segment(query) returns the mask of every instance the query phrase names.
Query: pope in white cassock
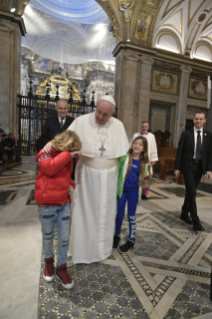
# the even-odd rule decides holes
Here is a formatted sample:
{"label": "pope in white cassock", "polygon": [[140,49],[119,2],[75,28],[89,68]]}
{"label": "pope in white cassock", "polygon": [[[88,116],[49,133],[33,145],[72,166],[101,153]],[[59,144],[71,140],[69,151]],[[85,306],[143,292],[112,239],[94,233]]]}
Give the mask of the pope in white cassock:
{"label": "pope in white cassock", "polygon": [[106,95],[100,99],[97,107],[96,112],[77,117],[67,129],[76,131],[82,142],[81,156],[77,165],[75,176],[76,188],[73,204],[72,227],[72,259],[73,263],[88,263],[100,261],[108,257],[111,253],[113,241],[116,211],[117,191],[117,158],[125,155],[129,147],[128,139],[123,124],[112,116],[115,109],[115,102],[112,96]]}

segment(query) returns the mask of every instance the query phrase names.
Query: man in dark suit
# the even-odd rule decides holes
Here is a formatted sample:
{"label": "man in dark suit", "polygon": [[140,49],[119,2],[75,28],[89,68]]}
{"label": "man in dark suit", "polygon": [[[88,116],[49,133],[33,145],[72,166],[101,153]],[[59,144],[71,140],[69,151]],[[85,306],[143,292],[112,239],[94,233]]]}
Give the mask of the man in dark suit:
{"label": "man in dark suit", "polygon": [[205,114],[201,112],[196,113],[193,121],[194,123],[194,128],[186,131],[182,132],[179,142],[176,156],[175,165],[175,176],[178,178],[181,172],[183,174],[186,191],[186,194],[180,218],[189,224],[193,224],[193,231],[204,231],[197,214],[196,197],[196,190],[198,186],[201,179],[202,175],[206,175],[206,179],[210,179],[212,175],[212,133],[203,129],[203,125],[204,125],[206,121]]}
{"label": "man in dark suit", "polygon": [[44,125],[41,136],[40,137],[36,142],[36,147],[38,153],[49,141],[50,141],[58,134],[59,134],[66,130],[70,125],[73,122],[74,118],[67,116],[68,112],[68,105],[66,101],[64,100],[59,100],[57,103],[56,107],[57,115],[52,117],[47,118]]}

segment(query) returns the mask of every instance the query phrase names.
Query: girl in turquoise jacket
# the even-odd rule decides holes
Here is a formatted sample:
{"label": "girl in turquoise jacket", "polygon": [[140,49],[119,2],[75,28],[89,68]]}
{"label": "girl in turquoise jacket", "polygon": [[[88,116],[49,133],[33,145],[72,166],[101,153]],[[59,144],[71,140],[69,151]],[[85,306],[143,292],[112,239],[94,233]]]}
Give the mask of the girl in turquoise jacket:
{"label": "girl in turquoise jacket", "polygon": [[146,138],[142,136],[137,136],[134,140],[131,147],[126,155],[118,159],[118,187],[117,208],[116,225],[114,239],[113,248],[117,248],[119,243],[120,239],[121,228],[124,216],[126,202],[128,202],[128,210],[129,232],[129,238],[125,244],[119,247],[119,251],[123,253],[133,248],[135,240],[136,221],[136,217],[135,215],[138,202],[141,197],[142,188],[148,188],[150,185],[150,166],[147,151],[147,142]]}

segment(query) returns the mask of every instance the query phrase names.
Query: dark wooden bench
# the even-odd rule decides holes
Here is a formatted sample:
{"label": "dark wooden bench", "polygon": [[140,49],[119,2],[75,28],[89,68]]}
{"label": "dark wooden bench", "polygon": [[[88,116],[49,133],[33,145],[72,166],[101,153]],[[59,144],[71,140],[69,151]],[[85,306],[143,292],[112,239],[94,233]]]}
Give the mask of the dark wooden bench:
{"label": "dark wooden bench", "polygon": [[183,184],[183,175],[181,174],[179,178],[177,178],[174,176],[175,164],[175,158],[177,149],[176,148],[164,147],[159,149],[159,159],[156,163],[154,167],[154,172],[158,172],[159,174],[159,178],[163,180],[165,180],[167,176],[167,175],[171,175],[173,180],[173,182],[177,182],[179,184]]}

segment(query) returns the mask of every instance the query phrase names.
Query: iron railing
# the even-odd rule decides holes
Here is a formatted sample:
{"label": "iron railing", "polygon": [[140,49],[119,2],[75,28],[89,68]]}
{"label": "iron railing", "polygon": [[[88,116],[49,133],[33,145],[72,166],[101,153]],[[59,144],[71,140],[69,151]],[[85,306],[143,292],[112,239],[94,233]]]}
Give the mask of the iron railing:
{"label": "iron railing", "polygon": [[[36,149],[35,144],[37,139],[40,137],[46,118],[57,114],[55,109],[57,101],[60,98],[57,91],[56,97],[52,98],[49,96],[48,87],[46,92],[46,96],[33,96],[31,81],[28,96],[24,96],[20,95],[17,96],[17,106],[19,110],[19,134],[17,152],[21,155],[36,155]],[[94,102],[94,96],[95,92],[93,90],[90,105],[86,105],[85,94],[85,90],[83,91],[82,96],[81,102],[77,102],[73,101],[72,95],[72,91],[70,88],[70,97],[67,101],[69,109],[68,111],[68,115],[75,118],[81,115],[93,112],[97,109]]]}

